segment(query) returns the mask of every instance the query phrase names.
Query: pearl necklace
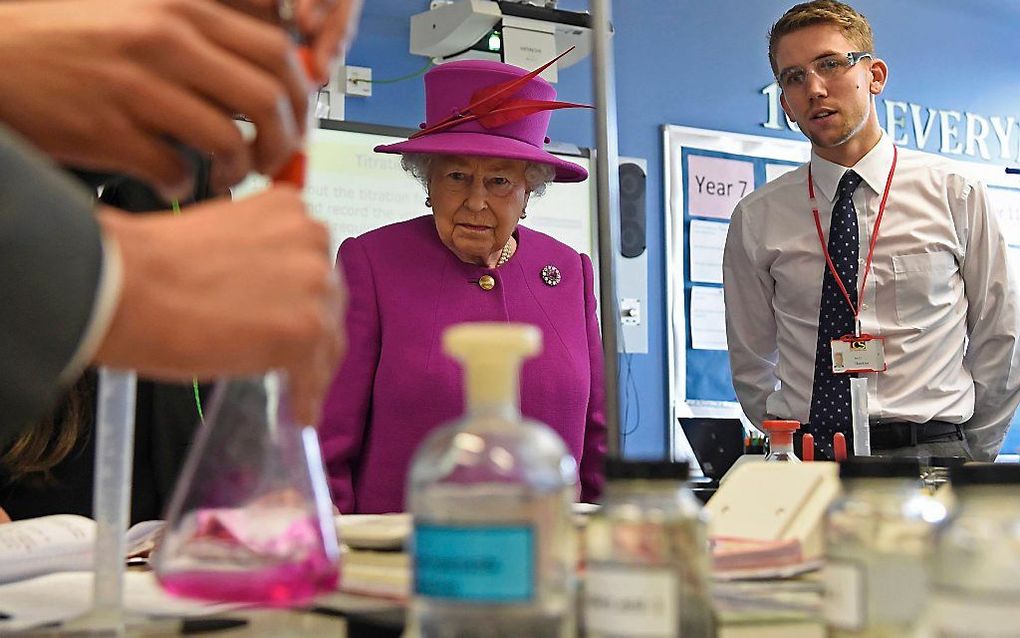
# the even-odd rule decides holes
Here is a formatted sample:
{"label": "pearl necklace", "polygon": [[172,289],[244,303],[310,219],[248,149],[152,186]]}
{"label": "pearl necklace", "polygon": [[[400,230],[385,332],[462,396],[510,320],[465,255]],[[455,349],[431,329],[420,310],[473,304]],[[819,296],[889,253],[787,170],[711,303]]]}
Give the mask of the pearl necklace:
{"label": "pearl necklace", "polygon": [[498,268],[505,264],[508,261],[512,254],[512,249],[511,245],[512,239],[511,237],[506,243],[502,249],[499,257],[494,268]]}

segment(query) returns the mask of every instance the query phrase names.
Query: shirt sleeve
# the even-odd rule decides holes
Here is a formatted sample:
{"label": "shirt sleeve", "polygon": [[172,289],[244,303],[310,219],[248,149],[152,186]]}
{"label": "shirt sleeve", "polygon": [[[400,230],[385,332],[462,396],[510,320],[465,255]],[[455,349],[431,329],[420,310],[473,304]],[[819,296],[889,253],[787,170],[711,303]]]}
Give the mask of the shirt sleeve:
{"label": "shirt sleeve", "polygon": [[361,242],[355,238],[344,240],[338,252],[337,267],[343,269],[348,291],[346,319],[346,336],[348,347],[344,360],[333,381],[325,402],[319,433],[323,455],[334,502],[342,513],[354,513],[357,507],[353,483],[371,413],[374,380],[380,354],[380,320],[373,275],[367,254]]}
{"label": "shirt sleeve", "polygon": [[728,350],[735,393],[746,416],[759,428],[766,415],[766,399],[776,389],[777,381],[775,369],[778,358],[776,323],[772,303],[774,283],[769,273],[756,268],[749,252],[749,246],[754,244],[745,236],[745,224],[742,205],[738,204],[732,216],[725,244],[723,260],[724,294]]}
{"label": "shirt sleeve", "polygon": [[110,237],[102,237],[103,260],[102,265],[102,276],[96,292],[91,315],[77,349],[59,377],[64,385],[72,385],[92,359],[106,335],[119,301],[123,278],[123,266],[117,241]]}
{"label": "shirt sleeve", "polygon": [[75,378],[98,347],[118,298],[115,256],[104,248],[101,230],[93,214],[94,196],[0,126],[0,270],[3,274],[0,290],[0,386],[0,449],[48,410],[62,387]]}
{"label": "shirt sleeve", "polygon": [[591,386],[587,410],[582,457],[579,467],[579,476],[581,484],[580,498],[582,502],[597,502],[601,496],[604,484],[604,460],[607,449],[607,432],[605,414],[604,360],[595,300],[593,268],[589,256],[581,254],[584,285],[585,309],[590,366]]}
{"label": "shirt sleeve", "polygon": [[987,191],[981,183],[971,183],[963,188],[956,204],[957,218],[966,220],[965,255],[962,271],[968,307],[968,344],[964,361],[973,378],[975,393],[975,408],[973,416],[965,425],[966,436],[972,452],[977,460],[993,460],[998,452],[1020,399],[1020,309],[1018,305],[1018,283],[1008,262],[1008,251],[1005,240],[989,207]]}

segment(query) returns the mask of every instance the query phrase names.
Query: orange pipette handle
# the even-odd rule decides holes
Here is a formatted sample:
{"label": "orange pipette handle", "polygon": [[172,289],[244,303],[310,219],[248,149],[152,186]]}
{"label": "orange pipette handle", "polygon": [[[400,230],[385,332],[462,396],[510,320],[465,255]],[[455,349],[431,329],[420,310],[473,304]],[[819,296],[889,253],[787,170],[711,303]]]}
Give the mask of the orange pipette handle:
{"label": "orange pipette handle", "polygon": [[809,462],[814,460],[814,440],[812,434],[804,434],[802,440],[802,451],[803,461]]}
{"label": "orange pipette handle", "polygon": [[[305,182],[307,159],[303,149],[295,152],[284,166],[273,176],[273,182],[277,184],[290,184],[299,188],[304,188]],[[306,74],[310,78],[316,77],[315,69],[316,69],[314,57],[310,48],[306,46],[300,46],[297,51]],[[314,108],[314,104],[309,104],[309,108]]]}
{"label": "orange pipette handle", "polygon": [[306,167],[306,156],[304,151],[297,151],[291,157],[283,168],[274,176],[273,181],[276,184],[289,184],[295,186],[300,189],[304,187],[305,183]]}

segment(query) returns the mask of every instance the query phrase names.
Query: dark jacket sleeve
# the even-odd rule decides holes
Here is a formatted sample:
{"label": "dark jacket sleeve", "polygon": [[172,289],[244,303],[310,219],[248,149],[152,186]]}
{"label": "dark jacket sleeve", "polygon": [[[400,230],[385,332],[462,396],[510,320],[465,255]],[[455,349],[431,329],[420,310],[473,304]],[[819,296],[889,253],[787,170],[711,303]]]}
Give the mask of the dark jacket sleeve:
{"label": "dark jacket sleeve", "polygon": [[60,375],[75,353],[89,323],[102,274],[103,252],[100,229],[93,215],[93,194],[72,181],[4,128],[0,127],[0,298],[0,451],[23,429],[50,409],[60,389]]}

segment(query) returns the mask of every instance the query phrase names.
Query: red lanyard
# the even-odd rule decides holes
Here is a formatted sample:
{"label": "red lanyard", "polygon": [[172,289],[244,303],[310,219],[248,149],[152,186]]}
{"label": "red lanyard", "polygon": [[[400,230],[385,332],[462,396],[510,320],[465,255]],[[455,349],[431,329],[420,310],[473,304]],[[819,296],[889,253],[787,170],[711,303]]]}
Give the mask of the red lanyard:
{"label": "red lanyard", "polygon": [[867,278],[870,272],[875,246],[879,235],[879,231],[897,162],[898,151],[895,145],[893,145],[894,155],[881,201],[871,239],[863,276],[861,281],[857,307],[853,303],[844,284],[833,263],[827,247],[821,224],[815,197],[810,162],[808,172],[808,192],[818,236],[827,265],[844,297],[849,305],[854,317],[855,326],[859,325],[859,316]]}

